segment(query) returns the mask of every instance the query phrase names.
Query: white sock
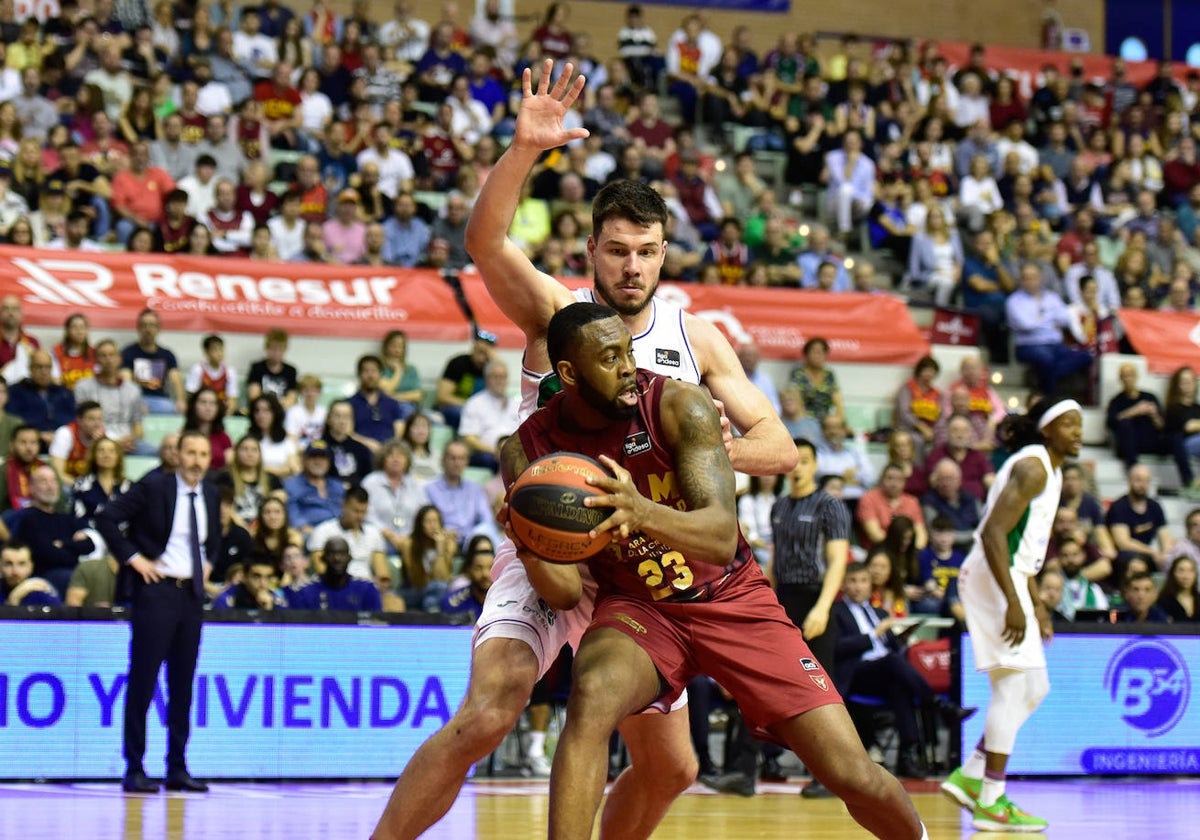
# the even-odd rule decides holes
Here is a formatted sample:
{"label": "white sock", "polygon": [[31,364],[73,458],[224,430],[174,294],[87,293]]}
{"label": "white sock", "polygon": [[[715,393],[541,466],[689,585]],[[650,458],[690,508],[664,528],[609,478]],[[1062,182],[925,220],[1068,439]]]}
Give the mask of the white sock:
{"label": "white sock", "polygon": [[971,780],[982,779],[984,775],[986,758],[985,753],[976,747],[969,758],[962,766],[962,774]]}
{"label": "white sock", "polygon": [[927,829],[923,823],[921,824],[922,830],[922,834],[920,840],[929,840],[929,835]]}
{"label": "white sock", "polygon": [[981,792],[979,801],[985,808],[995,804],[998,799],[1004,795],[1006,787],[1006,781],[1005,777],[995,778],[985,774],[983,778]]}
{"label": "white sock", "polygon": [[529,734],[529,742],[526,756],[530,758],[540,756],[544,756],[545,750],[546,733],[539,731],[531,731]]}

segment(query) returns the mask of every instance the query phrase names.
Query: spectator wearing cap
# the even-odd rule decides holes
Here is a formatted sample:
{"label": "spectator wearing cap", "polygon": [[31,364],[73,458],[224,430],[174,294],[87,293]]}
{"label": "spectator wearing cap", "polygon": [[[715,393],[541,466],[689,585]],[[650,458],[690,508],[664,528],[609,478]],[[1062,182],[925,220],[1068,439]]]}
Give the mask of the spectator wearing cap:
{"label": "spectator wearing cap", "polygon": [[194,172],[180,180],[177,186],[188,194],[186,214],[195,219],[203,219],[216,202],[217,168],[216,160],[211,154],[203,153],[196,156],[195,161]]}
{"label": "spectator wearing cap", "polygon": [[347,187],[338,194],[334,217],[326,221],[322,227],[326,250],[335,261],[346,265],[351,264],[361,258],[365,251],[365,238],[366,226],[358,215],[361,202],[358,193],[354,190]]}
{"label": "spectator wearing cap", "polygon": [[135,227],[156,227],[163,219],[166,196],[175,190],[175,182],[165,170],[151,166],[149,145],[144,139],[133,144],[129,168],[114,174],[110,202],[116,221],[115,228],[118,240],[125,244]]}
{"label": "spectator wearing cap", "polygon": [[305,450],[302,460],[302,472],[285,480],[283,485],[287,495],[288,522],[307,538],[319,523],[339,517],[345,492],[342,482],[329,476],[332,462],[330,449],[323,440],[312,441]]}

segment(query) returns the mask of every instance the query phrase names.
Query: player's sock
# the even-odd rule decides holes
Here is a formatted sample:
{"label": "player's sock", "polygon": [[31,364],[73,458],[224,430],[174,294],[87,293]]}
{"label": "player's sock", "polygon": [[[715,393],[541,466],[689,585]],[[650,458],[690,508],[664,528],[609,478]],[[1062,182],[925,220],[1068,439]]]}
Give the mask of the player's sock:
{"label": "player's sock", "polygon": [[531,731],[529,734],[529,742],[527,750],[527,757],[544,756],[545,752],[546,733],[541,731]]}
{"label": "player's sock", "polygon": [[986,771],[983,778],[979,802],[982,806],[987,807],[994,805],[999,798],[1004,795],[1006,787],[1006,780],[1005,775]]}
{"label": "player's sock", "polygon": [[930,840],[928,832],[926,827],[922,822],[921,824],[922,830],[922,834],[920,840]]}
{"label": "player's sock", "polygon": [[984,743],[982,737],[970,756],[962,766],[962,771],[963,775],[970,779],[979,779],[983,778],[985,770],[986,754],[984,750]]}

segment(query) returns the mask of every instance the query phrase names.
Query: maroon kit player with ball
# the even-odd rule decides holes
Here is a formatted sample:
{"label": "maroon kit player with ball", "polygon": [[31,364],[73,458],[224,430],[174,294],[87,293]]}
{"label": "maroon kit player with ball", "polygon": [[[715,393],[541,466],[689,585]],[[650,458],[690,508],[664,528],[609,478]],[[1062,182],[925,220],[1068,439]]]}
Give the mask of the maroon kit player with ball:
{"label": "maroon kit player with ball", "polygon": [[[532,460],[556,452],[573,452],[599,460],[612,475],[590,480],[604,494],[587,499],[586,506],[614,509],[593,531],[611,534],[611,545],[587,563],[598,586],[594,616],[576,655],[573,688],[552,774],[549,836],[554,840],[589,839],[604,789],[609,736],[625,717],[648,708],[667,709],[693,676],[704,672],[730,691],[758,732],[790,747],[828,788],[842,798],[854,819],[878,837],[912,840],[928,836],[910,800],[895,779],[869,759],[833,685],[778,602],[737,526],[734,476],[712,399],[700,388],[636,368],[630,331],[612,309],[595,303],[576,303],[559,310],[548,325],[547,350],[564,389],[520,426],[502,450],[502,472],[510,485]],[[546,562],[519,546],[519,556],[535,589],[549,602],[569,607],[583,595],[579,566]]]}

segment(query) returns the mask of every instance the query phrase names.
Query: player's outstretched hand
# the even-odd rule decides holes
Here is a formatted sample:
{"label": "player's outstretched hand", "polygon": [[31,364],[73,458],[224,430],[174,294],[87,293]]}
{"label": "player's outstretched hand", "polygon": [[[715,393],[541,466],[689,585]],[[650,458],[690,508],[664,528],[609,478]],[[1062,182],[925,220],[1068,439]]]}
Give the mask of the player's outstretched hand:
{"label": "player's outstretched hand", "polygon": [[611,531],[614,539],[625,539],[642,528],[648,514],[647,505],[651,509],[656,505],[640,494],[629,472],[608,456],[600,455],[599,460],[612,476],[589,477],[587,482],[608,494],[591,496],[583,501],[589,507],[610,507],[614,509],[614,513],[593,529],[593,535]]}
{"label": "player's outstretched hand", "polygon": [[550,82],[554,63],[552,59],[545,59],[536,94],[532,88],[532,73],[530,67],[524,70],[522,76],[523,97],[521,102],[512,143],[516,145],[534,148],[540,151],[559,147],[573,140],[586,138],[590,133],[584,128],[564,129],[563,119],[583,90],[585,79],[582,75],[571,78],[574,70],[572,63],[567,63],[551,89]]}

